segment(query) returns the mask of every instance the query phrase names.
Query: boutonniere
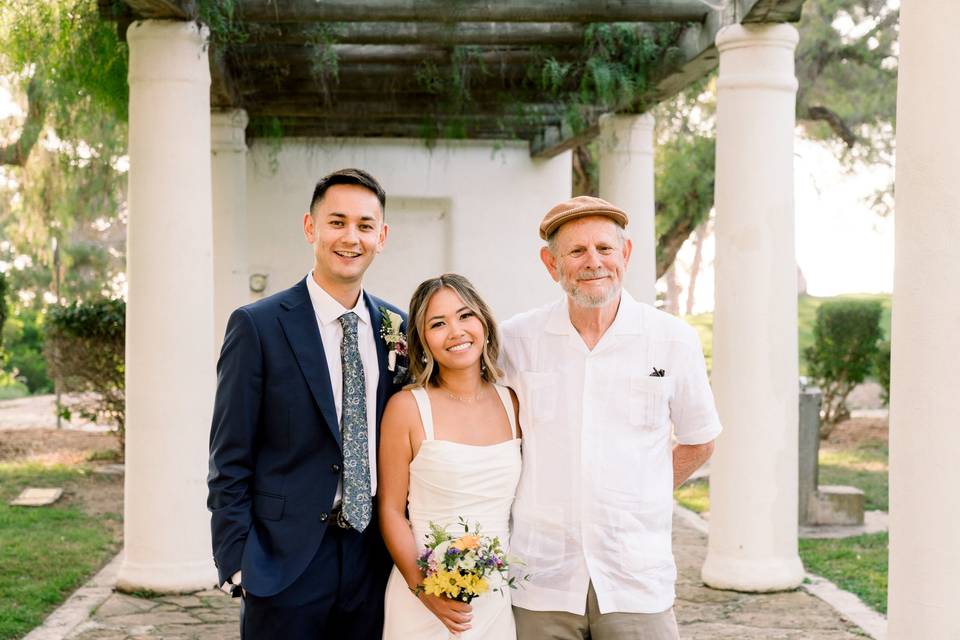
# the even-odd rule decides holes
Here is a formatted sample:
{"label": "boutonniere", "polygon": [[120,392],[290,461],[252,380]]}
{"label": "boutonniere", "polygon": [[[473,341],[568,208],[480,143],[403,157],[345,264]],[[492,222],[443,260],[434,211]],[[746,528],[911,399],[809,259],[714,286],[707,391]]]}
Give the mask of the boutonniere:
{"label": "boutonniere", "polygon": [[[381,306],[379,309],[381,313],[380,336],[386,342],[388,349],[388,370],[392,372],[397,371],[397,357],[406,358],[408,354],[406,336],[401,330],[402,318],[399,314]],[[404,374],[406,371],[406,367],[401,367]]]}

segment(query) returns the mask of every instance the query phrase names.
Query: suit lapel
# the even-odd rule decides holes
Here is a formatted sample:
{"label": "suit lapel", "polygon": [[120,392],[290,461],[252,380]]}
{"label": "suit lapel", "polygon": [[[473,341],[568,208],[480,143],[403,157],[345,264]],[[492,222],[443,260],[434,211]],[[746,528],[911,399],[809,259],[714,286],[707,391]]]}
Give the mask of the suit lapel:
{"label": "suit lapel", "polygon": [[387,370],[388,358],[387,345],[381,334],[383,317],[379,307],[379,301],[368,293],[364,292],[365,302],[369,310],[373,330],[379,368],[379,374],[376,403],[376,426],[377,442],[379,446],[380,422],[387,399],[387,392],[392,382],[393,373]]}
{"label": "suit lapel", "polygon": [[342,449],[340,426],[324,350],[315,313],[310,301],[305,279],[291,289],[291,297],[281,303],[286,312],[279,315],[281,326],[314,398],[330,431],[338,445]]}

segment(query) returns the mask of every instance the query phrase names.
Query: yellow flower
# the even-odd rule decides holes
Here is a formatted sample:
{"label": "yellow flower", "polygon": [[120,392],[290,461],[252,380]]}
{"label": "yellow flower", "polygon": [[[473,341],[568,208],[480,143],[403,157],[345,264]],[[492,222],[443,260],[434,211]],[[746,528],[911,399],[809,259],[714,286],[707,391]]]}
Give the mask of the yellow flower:
{"label": "yellow flower", "polygon": [[438,575],[434,574],[426,577],[423,582],[424,592],[430,595],[439,596],[443,595],[443,588]]}
{"label": "yellow flower", "polygon": [[454,547],[461,551],[468,549],[473,549],[479,547],[480,535],[464,535],[451,544]]}
{"label": "yellow flower", "polygon": [[473,573],[469,573],[464,575],[460,575],[458,579],[458,585],[464,590],[473,595],[479,595],[485,592],[490,588],[486,580]]}

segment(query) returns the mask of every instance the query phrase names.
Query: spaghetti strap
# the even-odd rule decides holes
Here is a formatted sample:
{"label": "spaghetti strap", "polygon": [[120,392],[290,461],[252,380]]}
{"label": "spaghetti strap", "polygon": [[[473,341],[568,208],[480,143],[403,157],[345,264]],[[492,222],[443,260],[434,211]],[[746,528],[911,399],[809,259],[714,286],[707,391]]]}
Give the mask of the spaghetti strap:
{"label": "spaghetti strap", "polygon": [[421,420],[426,440],[434,440],[434,429],[433,424],[432,411],[428,395],[425,388],[419,387],[410,390],[418,406]]}
{"label": "spaghetti strap", "polygon": [[516,416],[509,388],[505,386],[494,384],[494,386],[508,416],[511,429],[512,436],[515,440],[517,437],[517,433]]}

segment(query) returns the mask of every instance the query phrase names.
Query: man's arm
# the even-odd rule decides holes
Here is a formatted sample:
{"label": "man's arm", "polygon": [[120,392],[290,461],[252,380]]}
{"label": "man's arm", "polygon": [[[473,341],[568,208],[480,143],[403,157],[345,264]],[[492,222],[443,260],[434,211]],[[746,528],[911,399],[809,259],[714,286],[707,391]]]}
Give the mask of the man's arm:
{"label": "man's arm", "polygon": [[714,449],[714,441],[701,444],[689,445],[679,444],[675,445],[672,451],[674,491],[682,484],[700,467],[710,458]]}
{"label": "man's arm", "polygon": [[218,366],[218,380],[210,438],[210,449],[208,483],[209,491],[207,505],[212,514],[211,523],[214,558],[218,569],[220,585],[226,582],[240,570],[243,548],[252,522],[251,509],[251,486],[253,471],[253,448],[256,434],[262,391],[262,356],[259,337],[252,319],[247,311],[239,309],[230,316]]}

